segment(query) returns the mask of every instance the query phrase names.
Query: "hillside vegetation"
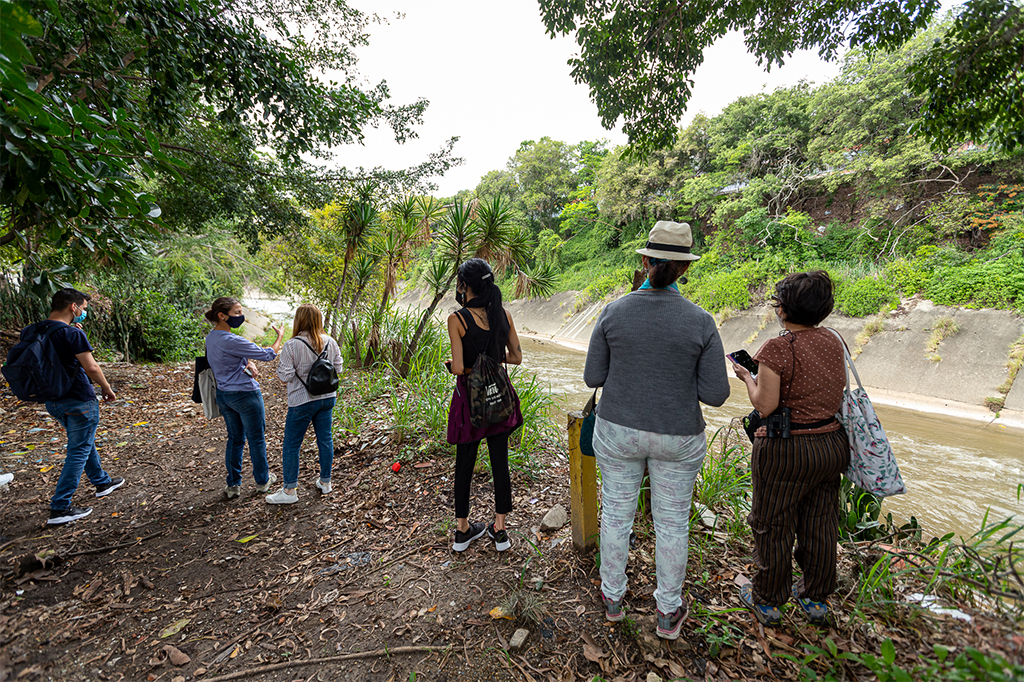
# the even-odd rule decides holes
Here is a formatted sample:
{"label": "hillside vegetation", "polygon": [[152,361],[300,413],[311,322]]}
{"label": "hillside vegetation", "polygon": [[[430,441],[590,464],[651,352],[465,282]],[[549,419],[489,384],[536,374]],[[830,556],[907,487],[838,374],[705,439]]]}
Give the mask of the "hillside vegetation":
{"label": "hillside vegetation", "polygon": [[656,219],[684,221],[691,223],[701,261],[690,270],[686,294],[710,311],[746,307],[760,301],[769,285],[787,272],[823,267],[836,279],[839,310],[854,317],[875,313],[905,296],[920,294],[941,304],[1019,309],[1024,305],[1024,166],[1019,156],[965,140],[954,149],[935,150],[916,131],[923,99],[910,93],[908,68],[944,29],[936,25],[894,53],[849,53],[837,78],[816,87],[809,83],[739,98],[714,117],[697,114],[672,148],[635,160],[625,147],[610,149],[598,141],[572,145],[547,138],[523,143],[504,169],[492,171],[464,198],[506,195],[538,242],[533,258],[546,267],[556,290],[582,290],[585,298],[599,298],[630,283],[637,260],[635,253]]}

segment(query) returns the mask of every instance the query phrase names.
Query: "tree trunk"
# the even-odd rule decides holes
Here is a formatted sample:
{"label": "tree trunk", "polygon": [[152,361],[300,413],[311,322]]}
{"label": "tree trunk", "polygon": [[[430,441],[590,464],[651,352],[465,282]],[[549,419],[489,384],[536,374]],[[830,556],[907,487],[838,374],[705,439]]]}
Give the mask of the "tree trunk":
{"label": "tree trunk", "polygon": [[344,322],[343,329],[347,330],[351,321],[360,298],[365,289],[365,287],[357,289],[355,293]]}
{"label": "tree trunk", "polygon": [[[337,321],[338,313],[343,300],[343,296],[347,275],[347,270],[349,263],[349,258],[346,257],[343,268],[343,272],[342,279],[334,305],[330,311],[331,327],[330,336],[335,337],[338,326]],[[346,330],[343,327],[342,331],[344,335]]]}
{"label": "tree trunk", "polygon": [[411,362],[423,332],[434,311],[441,300],[450,288],[451,281],[455,278],[452,276],[444,290],[435,294],[431,304],[425,312],[406,350],[399,368],[399,372],[403,378],[407,376]]}

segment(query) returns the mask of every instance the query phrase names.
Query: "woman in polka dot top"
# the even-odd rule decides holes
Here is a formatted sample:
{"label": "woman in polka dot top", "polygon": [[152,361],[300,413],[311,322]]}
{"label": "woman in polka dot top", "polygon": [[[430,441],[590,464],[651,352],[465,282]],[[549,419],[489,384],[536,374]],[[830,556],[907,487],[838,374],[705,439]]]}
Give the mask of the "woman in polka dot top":
{"label": "woman in polka dot top", "polygon": [[[812,622],[827,623],[827,597],[836,589],[836,551],[839,529],[839,480],[849,463],[849,447],[845,431],[835,417],[840,408],[845,384],[843,343],[828,330],[817,326],[831,313],[834,303],[832,281],[824,271],[791,274],[777,284],[772,304],[785,331],[764,344],[753,358],[760,364],[756,378],[734,362],[735,373],[746,384],[751,402],[763,417],[787,407],[790,412],[790,436],[784,438],[775,431],[770,438],[763,426],[755,434],[752,461],[753,500],[749,522],[753,531],[758,572],[739,595],[762,623],[775,624],[782,618],[779,608],[793,596]],[[804,576],[792,586],[792,563],[794,539],[796,543],[795,556]]]}

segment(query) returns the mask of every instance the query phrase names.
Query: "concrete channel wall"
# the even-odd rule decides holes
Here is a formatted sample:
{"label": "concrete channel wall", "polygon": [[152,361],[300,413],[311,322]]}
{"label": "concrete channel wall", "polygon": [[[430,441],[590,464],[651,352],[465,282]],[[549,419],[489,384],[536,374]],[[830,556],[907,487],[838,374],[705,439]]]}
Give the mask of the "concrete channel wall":
{"label": "concrete channel wall", "polygon": [[[1004,310],[976,310],[939,306],[925,300],[909,299],[885,318],[882,330],[865,343],[855,363],[862,382],[876,402],[988,421],[996,417],[985,405],[986,398],[1001,396],[997,389],[1008,377],[1006,365],[1011,345],[1024,334],[1024,318]],[[577,292],[564,292],[547,299],[523,299],[505,302],[521,335],[548,340],[585,351],[592,331],[605,302],[577,305]],[[719,328],[726,351],[745,349],[753,355],[759,347],[781,329],[770,308],[742,310],[720,322]],[[997,422],[1024,429],[1024,371],[1013,384]],[[869,318],[852,318],[833,313],[823,324],[839,332],[851,348],[856,348],[856,337],[864,328]],[[952,317],[959,330],[941,342],[933,355],[942,358],[936,361],[927,356],[926,348],[938,319]],[[397,301],[401,306],[424,308],[429,304],[420,291],[406,291]],[[450,294],[438,305],[437,314],[442,320],[458,307]]]}

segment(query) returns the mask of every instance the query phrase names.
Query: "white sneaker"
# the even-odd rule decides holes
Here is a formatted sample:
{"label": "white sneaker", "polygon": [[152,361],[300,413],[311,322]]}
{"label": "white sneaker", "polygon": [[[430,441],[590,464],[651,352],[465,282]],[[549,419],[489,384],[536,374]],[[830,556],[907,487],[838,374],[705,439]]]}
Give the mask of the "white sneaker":
{"label": "white sneaker", "polygon": [[314,485],[324,494],[328,494],[332,492],[331,480],[325,481],[318,479]]}
{"label": "white sneaker", "polygon": [[272,495],[268,495],[265,501],[269,504],[293,504],[299,501],[296,491],[290,494],[286,489],[282,489],[282,490]]}
{"label": "white sneaker", "polygon": [[274,473],[270,472],[269,474],[268,481],[264,484],[256,486],[256,491],[262,493],[269,491],[270,487],[277,481],[277,477]]}

